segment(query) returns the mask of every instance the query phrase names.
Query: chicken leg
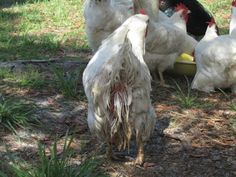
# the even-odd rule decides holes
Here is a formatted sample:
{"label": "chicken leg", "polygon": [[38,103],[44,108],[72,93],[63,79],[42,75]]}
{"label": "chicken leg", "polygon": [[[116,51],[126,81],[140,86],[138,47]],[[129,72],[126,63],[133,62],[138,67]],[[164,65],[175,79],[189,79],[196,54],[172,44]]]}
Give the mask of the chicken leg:
{"label": "chicken leg", "polygon": [[106,155],[108,159],[112,159],[113,158],[112,147],[112,143],[109,141],[107,141],[106,154]]}
{"label": "chicken leg", "polygon": [[164,77],[163,76],[163,72],[159,71],[158,71],[160,79],[160,85],[162,86],[166,86],[165,83]]}
{"label": "chicken leg", "polygon": [[106,152],[107,159],[113,160],[116,161],[122,161],[122,157],[120,157],[114,154],[112,148],[112,143],[109,141],[107,141],[107,145]]}
{"label": "chicken leg", "polygon": [[134,165],[143,165],[144,161],[144,145],[141,135],[138,133],[137,132],[136,141],[138,147],[137,152],[137,156],[134,163],[136,164]]}

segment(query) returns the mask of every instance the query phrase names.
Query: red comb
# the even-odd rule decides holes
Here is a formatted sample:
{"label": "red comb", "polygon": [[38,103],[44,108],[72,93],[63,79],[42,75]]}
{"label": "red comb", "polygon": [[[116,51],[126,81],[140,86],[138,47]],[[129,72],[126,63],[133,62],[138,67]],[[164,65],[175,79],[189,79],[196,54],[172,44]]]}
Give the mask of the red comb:
{"label": "red comb", "polygon": [[233,0],[232,2],[232,6],[235,7],[236,7],[236,0]]}
{"label": "red comb", "polygon": [[181,3],[177,4],[177,6],[175,8],[175,10],[176,12],[180,10],[189,11],[189,9],[182,3]]}
{"label": "red comb", "polygon": [[211,21],[207,22],[208,26],[210,27],[214,25],[215,23],[215,19],[213,18],[212,17]]}
{"label": "red comb", "polygon": [[141,14],[146,15],[146,13],[144,9],[140,9],[139,12]]}

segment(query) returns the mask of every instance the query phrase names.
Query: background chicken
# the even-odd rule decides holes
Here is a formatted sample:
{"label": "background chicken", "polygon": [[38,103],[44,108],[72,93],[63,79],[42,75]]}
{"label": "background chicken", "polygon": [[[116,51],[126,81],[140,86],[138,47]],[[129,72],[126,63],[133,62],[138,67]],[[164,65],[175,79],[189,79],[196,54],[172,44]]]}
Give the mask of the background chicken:
{"label": "background chicken", "polygon": [[230,34],[231,36],[236,37],[236,0],[233,0],[232,3],[232,11],[230,23],[230,29],[229,27]]}
{"label": "background chicken", "polygon": [[189,15],[189,19],[187,23],[187,32],[195,36],[202,36],[204,35],[207,28],[207,22],[211,20],[212,16],[197,0],[159,0],[160,2],[160,9],[170,16],[173,14],[174,8],[177,4],[182,3],[192,12]]}
{"label": "background chicken", "polygon": [[236,40],[230,35],[226,35],[218,36],[216,31],[216,27],[215,23],[213,19],[209,24],[205,35],[196,47],[195,54],[197,66],[197,72],[192,83],[192,88],[200,90],[205,92],[209,92],[214,91],[214,88],[222,88],[231,87],[233,93],[236,93]]}
{"label": "background chicken", "polygon": [[84,16],[86,24],[85,27],[89,45],[92,49],[95,52],[101,44],[102,41],[106,38],[117,28],[129,17],[134,14],[133,5],[133,1],[131,0],[86,0],[84,6]]}
{"label": "background chicken", "polygon": [[129,146],[130,139],[133,133],[136,135],[136,141],[138,148],[138,153],[135,162],[137,164],[142,164],[144,160],[144,143],[149,137],[155,125],[155,113],[150,101],[151,79],[149,71],[143,59],[146,28],[148,20],[148,16],[139,14],[129,18],[113,33],[105,40],[87,66],[83,74],[83,83],[85,92],[88,99],[88,124],[92,133],[96,134],[99,139],[108,143],[107,155],[112,158],[112,147],[111,143],[113,142],[117,145],[119,149]]}
{"label": "background chicken", "polygon": [[[188,17],[188,10],[185,6],[184,8],[178,7],[175,12],[174,17],[169,18],[165,20],[159,19],[158,15],[153,20],[150,16],[150,22],[148,28],[147,38],[146,43],[146,52],[144,57],[145,61],[154,77],[158,69],[161,85],[165,85],[164,79],[162,73],[168,68],[173,66],[177,57],[181,54],[184,53],[192,54],[197,43],[197,41],[186,33],[186,21]],[[148,7],[147,3],[151,3],[157,8],[153,11],[158,14],[158,2],[160,1],[148,1],[140,0],[139,2],[140,6],[146,8],[145,10],[148,14],[151,8],[147,9],[146,7]]]}

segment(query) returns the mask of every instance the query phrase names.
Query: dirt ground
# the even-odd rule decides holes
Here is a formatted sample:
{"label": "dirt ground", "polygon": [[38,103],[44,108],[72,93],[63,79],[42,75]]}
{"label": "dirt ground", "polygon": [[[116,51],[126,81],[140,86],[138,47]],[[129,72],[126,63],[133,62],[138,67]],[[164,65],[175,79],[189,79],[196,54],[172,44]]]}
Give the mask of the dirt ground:
{"label": "dirt ground", "polygon": [[[152,95],[153,105],[156,111],[157,117],[157,122],[155,130],[145,147],[146,162],[143,167],[135,167],[130,164],[128,160],[120,162],[105,160],[101,168],[111,176],[124,177],[198,177],[231,177],[236,176],[236,112],[230,106],[236,99],[228,90],[225,91],[228,97],[219,91],[209,94],[193,91],[192,94],[197,95],[197,100],[193,107],[189,108],[185,108],[178,100],[178,92],[175,87],[176,87],[175,81],[179,84],[185,93],[187,92],[186,79],[182,76],[175,76],[172,74],[165,74],[166,82],[174,88],[167,88],[161,87],[155,82],[152,83]],[[17,136],[0,128],[0,158],[6,162],[10,162],[12,156],[17,161],[25,161],[33,165],[37,157],[37,144],[39,141],[49,146],[51,145],[56,135],[60,138],[59,143],[62,146],[65,134],[68,129],[73,130],[74,140],[71,146],[75,149],[77,155],[73,158],[73,162],[78,165],[84,157],[94,153],[100,158],[104,158],[105,146],[96,141],[96,138],[92,137],[87,126],[86,118],[87,114],[87,102],[83,92],[83,88],[80,84],[81,96],[77,99],[69,99],[58,93],[56,89],[49,86],[42,90],[34,90],[10,87],[6,83],[2,83],[0,88],[3,93],[8,96],[12,96],[28,100],[37,105],[37,110],[36,115],[43,124],[26,129],[19,129]],[[136,153],[135,145],[132,141],[130,152],[128,155],[127,151],[119,152],[120,155],[134,157]],[[191,81],[191,77],[187,78]]]}

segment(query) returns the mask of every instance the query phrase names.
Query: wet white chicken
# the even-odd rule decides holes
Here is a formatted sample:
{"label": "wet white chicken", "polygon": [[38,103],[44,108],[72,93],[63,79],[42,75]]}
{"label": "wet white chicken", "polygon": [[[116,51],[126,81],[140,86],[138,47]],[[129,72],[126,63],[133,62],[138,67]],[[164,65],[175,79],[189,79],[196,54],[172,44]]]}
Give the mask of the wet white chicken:
{"label": "wet white chicken", "polygon": [[230,87],[233,93],[236,93],[236,40],[230,35],[226,35],[218,36],[216,30],[216,26],[213,18],[209,24],[205,35],[196,47],[195,51],[195,55],[197,67],[197,72],[192,83],[192,88],[200,90],[205,92],[209,92],[214,91],[215,88],[225,88]]}
{"label": "wet white chicken", "polygon": [[106,38],[117,28],[129,17],[134,14],[133,1],[131,0],[86,0],[84,4],[84,13],[85,23],[86,33],[88,40],[89,45],[95,53],[97,49],[98,49],[101,44],[102,41]]}
{"label": "wet white chicken", "polygon": [[148,22],[149,16],[138,14],[129,18],[103,42],[101,46],[90,61],[83,73],[83,82],[84,88],[88,101],[88,124],[90,129],[101,141],[105,141],[108,145],[107,152],[108,157],[112,157],[112,143],[115,143],[119,149],[129,147],[129,143],[132,135],[136,135],[136,143],[138,147],[138,153],[135,162],[137,164],[143,164],[144,160],[144,142],[147,141],[155,125],[155,113],[150,101],[151,81],[151,77],[147,66],[144,61],[143,56],[145,49],[145,35]]}

